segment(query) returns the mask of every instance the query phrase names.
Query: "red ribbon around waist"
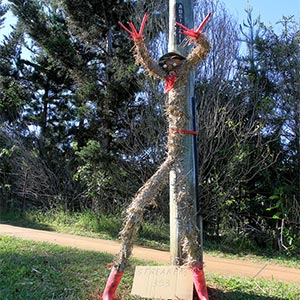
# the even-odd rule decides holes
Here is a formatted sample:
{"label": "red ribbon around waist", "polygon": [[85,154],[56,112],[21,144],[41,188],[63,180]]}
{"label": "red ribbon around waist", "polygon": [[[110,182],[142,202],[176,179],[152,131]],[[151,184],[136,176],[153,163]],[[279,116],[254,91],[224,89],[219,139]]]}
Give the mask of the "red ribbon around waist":
{"label": "red ribbon around waist", "polygon": [[170,130],[170,132],[171,134],[176,133],[190,134],[195,135],[199,133],[197,131],[189,130],[173,129],[175,130]]}

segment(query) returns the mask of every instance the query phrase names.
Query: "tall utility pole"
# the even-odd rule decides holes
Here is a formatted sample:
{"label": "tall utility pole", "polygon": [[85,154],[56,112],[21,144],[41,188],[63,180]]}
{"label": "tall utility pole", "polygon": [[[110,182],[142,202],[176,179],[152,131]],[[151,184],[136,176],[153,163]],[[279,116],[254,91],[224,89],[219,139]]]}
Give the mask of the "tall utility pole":
{"label": "tall utility pole", "polygon": [[[177,51],[182,55],[187,57],[189,48],[184,41],[184,37],[179,28],[174,25],[176,21],[184,25],[188,28],[194,28],[193,7],[193,0],[169,0],[169,37],[168,52],[172,52]],[[201,252],[203,251],[202,234],[202,224],[201,217],[199,214],[199,206],[197,188],[198,183],[196,145],[196,139],[194,135],[188,134],[184,137],[185,159],[185,172],[188,177],[189,187],[189,195],[193,198],[196,215],[189,217],[195,218],[195,222],[199,228],[200,233],[199,240],[201,247]],[[171,264],[176,265],[180,264],[182,257],[180,243],[180,221],[178,217],[178,209],[175,196],[176,178],[176,172],[172,169],[170,172],[170,242]],[[194,86],[195,76],[194,71],[190,71],[187,85],[186,104],[186,109],[188,117],[188,130],[195,131],[195,125],[194,94]]]}

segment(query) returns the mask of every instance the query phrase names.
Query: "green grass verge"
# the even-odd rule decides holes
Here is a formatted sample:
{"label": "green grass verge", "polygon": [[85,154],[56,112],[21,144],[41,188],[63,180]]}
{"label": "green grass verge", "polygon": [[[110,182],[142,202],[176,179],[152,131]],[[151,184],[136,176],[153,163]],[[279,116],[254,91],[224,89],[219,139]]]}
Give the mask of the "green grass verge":
{"label": "green grass verge", "polygon": [[[4,236],[0,236],[0,300],[88,300],[97,299],[96,295],[103,289],[110,271],[107,264],[112,262],[114,256],[98,252],[86,251],[44,243],[38,243]],[[207,283],[209,287],[210,300],[224,299],[233,300],[245,299],[250,300],[296,300],[300,299],[300,286],[295,285],[257,279],[250,279],[238,277],[221,276],[206,274]],[[150,265],[152,263],[133,260],[133,266],[128,268],[125,273],[118,290],[119,300],[132,299],[130,293],[134,271],[134,265]]]}
{"label": "green grass verge", "polygon": [[298,285],[282,283],[282,282],[260,279],[247,278],[234,276],[225,276],[209,274],[206,274],[206,278],[208,286],[211,286],[210,291],[210,300],[257,300],[300,300],[300,286]]}

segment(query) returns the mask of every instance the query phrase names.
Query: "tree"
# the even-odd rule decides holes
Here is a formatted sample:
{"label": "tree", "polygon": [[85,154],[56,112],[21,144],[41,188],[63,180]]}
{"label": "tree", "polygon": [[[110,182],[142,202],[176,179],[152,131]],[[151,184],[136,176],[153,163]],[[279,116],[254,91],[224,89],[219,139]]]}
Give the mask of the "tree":
{"label": "tree", "polygon": [[[218,235],[221,229],[240,226],[237,215],[241,196],[241,186],[249,183],[253,175],[266,167],[272,159],[269,154],[267,145],[263,147],[261,136],[262,123],[249,113],[250,89],[244,75],[237,69],[240,45],[239,40],[239,33],[237,25],[232,19],[221,2],[201,1],[200,10],[197,15],[210,10],[213,14],[212,20],[208,25],[208,32],[212,45],[212,50],[204,67],[198,71],[196,86],[197,125],[199,133],[198,145],[199,159],[199,178],[200,200],[204,218],[205,232]],[[253,105],[259,101],[259,96],[253,99]],[[231,217],[229,221],[228,217],[229,213]]]}
{"label": "tree", "polygon": [[[16,121],[20,115],[24,99],[27,98],[28,93],[22,89],[22,85],[19,81],[18,64],[20,57],[20,35],[18,32],[14,32],[9,36],[3,37],[0,47],[0,128],[0,158],[1,156],[0,165],[0,210],[6,210],[10,207],[12,180],[10,175],[12,170],[11,161],[10,162],[14,149],[13,145],[7,145],[2,135],[3,130],[2,128],[4,124],[10,124]],[[0,26],[3,25],[5,18],[3,17],[9,8],[2,5],[2,1],[0,1]],[[17,121],[17,127],[21,128],[20,123]]]}
{"label": "tree", "polygon": [[[137,139],[149,139],[145,131],[138,138],[135,134],[141,122],[141,115],[150,101],[135,94],[139,89],[138,81],[141,76],[130,57],[129,44],[118,30],[117,20],[128,14],[129,3],[95,1],[85,2],[63,1],[61,5],[54,1],[49,4],[48,1],[11,1],[14,13],[18,16],[21,26],[34,42],[35,47],[32,59],[21,60],[29,69],[28,77],[34,93],[22,116],[27,125],[38,128],[39,154],[47,162],[47,166],[57,175],[61,165],[71,161],[72,169],[70,174],[75,173],[78,184],[87,192],[83,200],[88,198],[93,208],[106,207],[105,211],[114,210],[108,203],[114,203],[117,199],[124,203],[134,190],[135,182],[131,180],[141,181],[141,172],[132,165],[132,161],[137,161],[137,157],[149,152],[151,146],[145,144],[134,153],[127,151],[135,146]],[[103,186],[100,174],[110,182]],[[89,7],[105,7],[100,11]],[[150,158],[147,165],[154,165]],[[92,151],[97,148],[99,152]],[[56,158],[61,156],[62,160]]]}
{"label": "tree", "polygon": [[261,64],[264,68],[268,70],[266,76],[273,86],[273,92],[275,103],[271,112],[272,120],[269,127],[277,136],[281,154],[277,162],[273,185],[270,196],[270,201],[268,210],[273,213],[277,230],[276,234],[279,250],[286,249],[296,249],[299,236],[300,215],[299,206],[300,200],[299,196],[300,192],[300,127],[300,110],[299,106],[300,92],[300,82],[298,74],[300,70],[299,41],[300,37],[299,32],[299,23],[295,22],[294,18],[283,17],[281,23],[282,27],[281,32],[277,33],[273,28],[267,28],[265,39],[257,41],[257,47]]}
{"label": "tree", "polygon": [[7,6],[2,4],[2,0],[0,2],[0,29],[3,28],[3,24],[5,20],[5,15],[8,10],[8,7]]}

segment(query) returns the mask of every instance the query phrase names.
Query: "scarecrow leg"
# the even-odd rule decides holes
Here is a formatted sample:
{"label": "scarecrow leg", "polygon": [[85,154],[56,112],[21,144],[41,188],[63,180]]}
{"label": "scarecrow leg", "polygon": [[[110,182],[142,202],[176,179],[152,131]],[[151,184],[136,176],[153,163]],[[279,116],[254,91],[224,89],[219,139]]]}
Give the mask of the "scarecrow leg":
{"label": "scarecrow leg", "polygon": [[121,249],[117,261],[112,269],[103,294],[103,300],[113,300],[116,290],[123,275],[124,271],[128,264],[128,260],[132,252],[134,239],[142,222],[143,214],[145,206],[153,201],[167,180],[170,167],[172,163],[172,159],[168,157],[156,172],[144,185],[137,193],[127,210],[127,215],[124,226],[120,234],[122,241]]}
{"label": "scarecrow leg", "polygon": [[140,188],[126,212],[127,213],[125,221],[124,226],[120,234],[122,240],[122,244],[118,259],[116,263],[119,271],[123,271],[128,264],[128,260],[132,253],[134,239],[136,235],[141,224],[143,218],[144,208],[153,201],[165,184],[168,178],[168,174],[173,161],[172,157],[168,157],[162,164],[155,174]]}
{"label": "scarecrow leg", "polygon": [[[196,292],[199,300],[208,300],[208,295],[206,283],[203,268],[203,262],[202,253],[201,249],[202,245],[200,245],[198,237],[199,237],[199,231],[196,225],[191,218],[185,218],[182,225],[183,229],[182,236],[184,237],[183,246],[183,251],[187,256],[187,263],[190,267],[192,271],[193,281]],[[192,216],[191,211],[183,209],[184,213],[181,215]]]}
{"label": "scarecrow leg", "polygon": [[[199,230],[195,223],[191,217],[196,214],[192,204],[188,204],[188,201],[179,203],[179,206],[182,212],[182,236],[184,237],[183,244],[183,251],[187,256],[187,264],[190,265],[192,272],[194,286],[199,300],[208,300],[208,295],[206,283],[203,268],[203,260],[201,248],[202,246],[199,242]],[[183,216],[190,216],[189,218]]]}
{"label": "scarecrow leg", "polygon": [[195,221],[194,217],[196,213],[193,202],[193,199],[189,191],[188,184],[189,186],[188,175],[184,169],[183,158],[174,163],[173,167],[178,174],[178,180],[176,200],[178,207],[178,211],[180,222],[179,230],[182,244],[182,248],[186,261],[185,263],[191,267],[194,286],[199,300],[208,300],[208,296],[206,284],[203,269],[203,261],[200,241],[199,240],[199,229]]}

